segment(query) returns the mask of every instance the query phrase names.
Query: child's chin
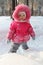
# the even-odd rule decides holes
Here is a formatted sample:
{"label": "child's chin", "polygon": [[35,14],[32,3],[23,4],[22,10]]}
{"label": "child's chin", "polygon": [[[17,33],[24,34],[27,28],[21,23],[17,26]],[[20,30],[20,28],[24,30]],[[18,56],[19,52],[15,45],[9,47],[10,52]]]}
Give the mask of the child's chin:
{"label": "child's chin", "polygon": [[25,20],[18,20],[21,22],[25,22]]}
{"label": "child's chin", "polygon": [[20,22],[25,22],[25,20],[21,20]]}

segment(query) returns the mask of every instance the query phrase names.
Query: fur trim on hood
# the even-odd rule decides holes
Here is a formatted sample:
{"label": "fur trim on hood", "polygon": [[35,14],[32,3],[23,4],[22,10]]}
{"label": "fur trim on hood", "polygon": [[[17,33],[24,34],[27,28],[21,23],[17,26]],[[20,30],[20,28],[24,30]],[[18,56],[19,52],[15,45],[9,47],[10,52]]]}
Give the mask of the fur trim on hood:
{"label": "fur trim on hood", "polygon": [[24,11],[26,14],[26,19],[24,20],[29,20],[31,16],[31,14],[30,9],[27,5],[21,4],[17,6],[16,7],[13,13],[12,17],[16,20],[18,20],[19,16],[18,17],[18,13]]}

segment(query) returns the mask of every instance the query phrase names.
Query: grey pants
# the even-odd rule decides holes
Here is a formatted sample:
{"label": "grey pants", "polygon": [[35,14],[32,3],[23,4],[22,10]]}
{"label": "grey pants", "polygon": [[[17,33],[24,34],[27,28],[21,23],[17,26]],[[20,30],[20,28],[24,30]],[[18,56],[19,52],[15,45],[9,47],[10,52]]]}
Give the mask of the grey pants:
{"label": "grey pants", "polygon": [[[16,52],[14,53],[16,53],[18,49],[21,44],[14,43],[11,48],[10,51],[12,53]],[[27,43],[22,43],[22,47],[24,50],[28,49]]]}

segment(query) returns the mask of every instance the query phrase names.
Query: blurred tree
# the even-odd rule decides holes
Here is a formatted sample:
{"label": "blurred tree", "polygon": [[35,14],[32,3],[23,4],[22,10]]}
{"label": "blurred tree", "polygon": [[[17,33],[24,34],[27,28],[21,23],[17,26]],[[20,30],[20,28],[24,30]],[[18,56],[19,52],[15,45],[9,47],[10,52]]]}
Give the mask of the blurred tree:
{"label": "blurred tree", "polygon": [[32,12],[31,10],[31,15],[33,15],[33,8],[34,0],[31,0],[32,4],[32,10],[31,8]]}
{"label": "blurred tree", "polygon": [[[12,12],[13,14],[13,10],[14,11],[17,4],[17,0],[12,0]],[[11,15],[12,20],[13,19],[12,16],[12,13]]]}
{"label": "blurred tree", "polygon": [[17,0],[12,0],[12,10],[14,10],[16,5],[17,5]]}
{"label": "blurred tree", "polygon": [[29,0],[27,0],[27,6],[29,4]]}

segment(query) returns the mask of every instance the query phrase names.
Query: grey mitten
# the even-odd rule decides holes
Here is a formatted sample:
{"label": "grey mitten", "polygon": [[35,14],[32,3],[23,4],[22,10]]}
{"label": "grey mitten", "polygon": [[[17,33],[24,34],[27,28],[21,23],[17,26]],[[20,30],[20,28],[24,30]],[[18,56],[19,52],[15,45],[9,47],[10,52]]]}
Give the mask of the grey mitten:
{"label": "grey mitten", "polygon": [[32,37],[33,40],[35,40],[35,37]]}
{"label": "grey mitten", "polygon": [[11,43],[11,40],[8,39],[7,42],[8,44]]}

